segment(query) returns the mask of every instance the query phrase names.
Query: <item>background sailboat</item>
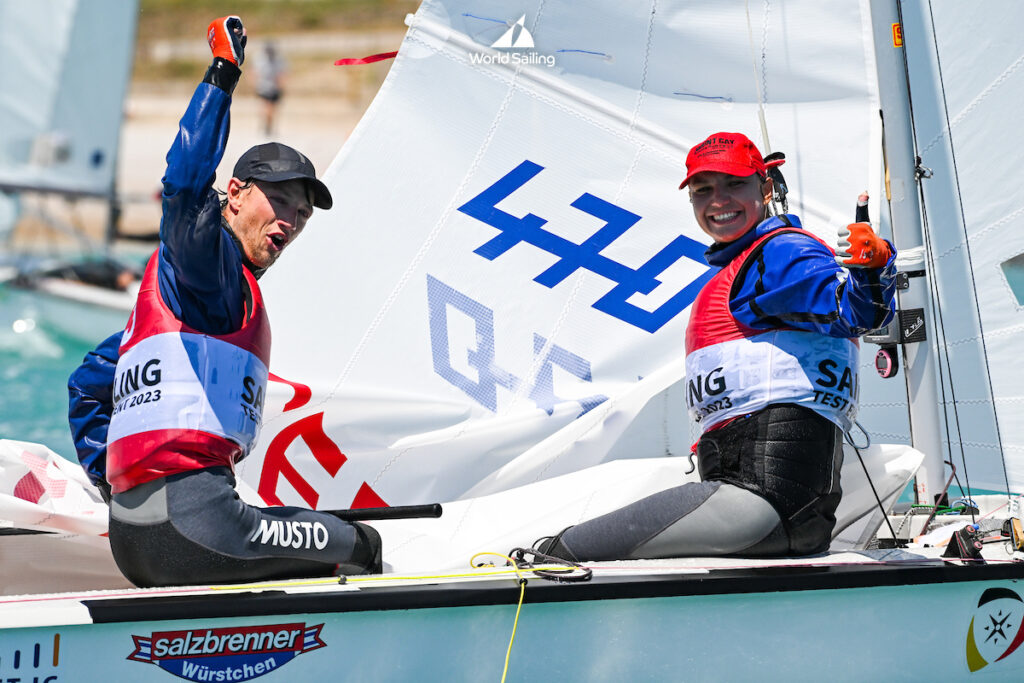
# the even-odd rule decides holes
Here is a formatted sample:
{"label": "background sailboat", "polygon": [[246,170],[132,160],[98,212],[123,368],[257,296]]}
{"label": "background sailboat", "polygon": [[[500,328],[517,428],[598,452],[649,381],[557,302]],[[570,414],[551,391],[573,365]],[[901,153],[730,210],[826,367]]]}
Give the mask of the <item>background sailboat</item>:
{"label": "background sailboat", "polygon": [[[36,302],[42,322],[57,331],[78,338],[94,338],[98,331],[121,327],[135,298],[116,282],[119,274],[128,282],[135,263],[114,258],[109,249],[116,232],[121,203],[115,183],[125,95],[132,68],[138,0],[55,0],[46,3],[0,2],[0,61],[4,66],[0,81],[0,239],[6,247],[2,260],[8,279],[41,293]],[[47,240],[22,238],[15,246],[13,230],[20,220],[28,227],[57,234],[64,246],[47,248]],[[101,213],[106,230],[91,233],[75,217],[76,213]]]}

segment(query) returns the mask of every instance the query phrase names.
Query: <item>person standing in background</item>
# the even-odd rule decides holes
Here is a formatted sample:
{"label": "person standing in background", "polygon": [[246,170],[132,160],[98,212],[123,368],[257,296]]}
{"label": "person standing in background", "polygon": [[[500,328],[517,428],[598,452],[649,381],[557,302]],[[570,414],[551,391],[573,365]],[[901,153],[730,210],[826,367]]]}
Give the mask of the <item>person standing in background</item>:
{"label": "person standing in background", "polygon": [[284,93],[284,77],[287,70],[287,66],[274,43],[269,41],[263,44],[263,50],[258,54],[254,65],[256,72],[256,94],[263,102],[262,121],[262,132],[264,136],[269,137],[273,134],[277,110]]}

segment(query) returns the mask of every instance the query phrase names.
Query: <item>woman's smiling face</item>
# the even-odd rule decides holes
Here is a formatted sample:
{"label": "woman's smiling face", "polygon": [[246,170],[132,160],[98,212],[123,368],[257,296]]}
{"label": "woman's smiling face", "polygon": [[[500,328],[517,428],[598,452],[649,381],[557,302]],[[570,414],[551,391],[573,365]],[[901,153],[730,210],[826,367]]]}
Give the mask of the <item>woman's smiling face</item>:
{"label": "woman's smiling face", "polygon": [[756,173],[746,176],[737,176],[715,171],[705,171],[695,175],[689,180],[688,187],[691,201],[696,219],[702,230],[717,243],[733,242],[766,218],[766,206],[771,201],[772,187],[771,179],[762,180]]}

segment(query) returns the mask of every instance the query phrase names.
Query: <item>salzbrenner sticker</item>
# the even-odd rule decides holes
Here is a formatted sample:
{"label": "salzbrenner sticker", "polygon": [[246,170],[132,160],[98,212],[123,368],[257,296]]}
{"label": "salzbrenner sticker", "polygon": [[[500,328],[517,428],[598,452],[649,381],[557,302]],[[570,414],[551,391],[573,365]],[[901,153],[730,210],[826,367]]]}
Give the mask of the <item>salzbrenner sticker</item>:
{"label": "salzbrenner sticker", "polygon": [[319,636],[323,625],[307,626],[303,623],[154,632],[147,636],[133,635],[135,650],[128,656],[129,660],[154,664],[173,675],[192,681],[245,681],[262,676],[283,666],[296,656],[326,646]]}

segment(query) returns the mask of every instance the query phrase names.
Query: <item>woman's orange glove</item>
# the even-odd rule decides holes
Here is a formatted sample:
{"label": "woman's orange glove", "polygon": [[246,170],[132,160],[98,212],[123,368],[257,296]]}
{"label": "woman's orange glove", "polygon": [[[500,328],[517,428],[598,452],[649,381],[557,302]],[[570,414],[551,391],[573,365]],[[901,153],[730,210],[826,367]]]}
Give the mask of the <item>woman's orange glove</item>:
{"label": "woman's orange glove", "polygon": [[838,235],[839,239],[836,252],[836,260],[840,265],[850,268],[881,268],[888,262],[892,254],[892,250],[887,242],[874,233],[870,225],[866,223],[853,223],[839,231]]}

